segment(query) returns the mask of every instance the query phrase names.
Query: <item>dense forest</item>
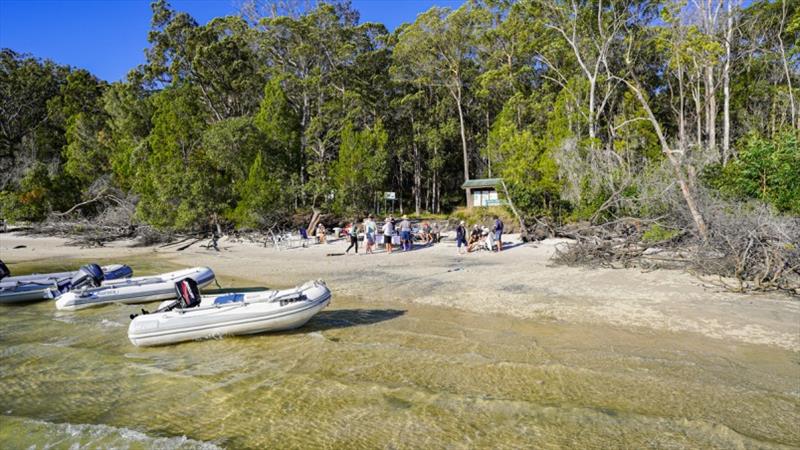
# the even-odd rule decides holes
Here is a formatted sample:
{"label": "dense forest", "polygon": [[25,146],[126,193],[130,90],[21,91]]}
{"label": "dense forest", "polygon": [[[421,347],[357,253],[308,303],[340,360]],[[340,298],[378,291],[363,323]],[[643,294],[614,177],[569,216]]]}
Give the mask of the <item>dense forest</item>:
{"label": "dense forest", "polygon": [[193,230],[218,221],[231,227],[259,229],[297,212],[317,209],[345,216],[371,211],[383,191],[396,191],[404,212],[446,214],[465,202],[461,184],[470,178],[501,177],[522,221],[561,225],[573,222],[606,223],[625,217],[661,219],[655,233],[670,237],[680,230],[702,240],[712,239],[719,227],[752,227],[752,219],[789,223],[800,214],[800,90],[800,1],[673,0],[498,0],[468,1],[457,9],[433,7],[391,33],[380,23],[363,23],[348,1],[307,3],[246,1],[239,15],[217,18],[203,25],[163,0],[155,1],[145,63],[132,69],[124,81],[108,83],[83,70],[3,49],[0,58],[0,216],[10,221],[39,221],[68,213],[107,221],[111,216],[163,230]]}

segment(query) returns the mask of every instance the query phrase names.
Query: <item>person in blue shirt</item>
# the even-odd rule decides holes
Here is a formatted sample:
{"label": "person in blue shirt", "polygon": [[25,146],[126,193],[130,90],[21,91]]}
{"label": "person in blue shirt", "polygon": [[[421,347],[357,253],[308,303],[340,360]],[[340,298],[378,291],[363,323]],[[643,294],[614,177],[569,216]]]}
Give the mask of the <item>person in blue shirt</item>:
{"label": "person in blue shirt", "polygon": [[494,224],[493,229],[494,235],[494,239],[497,243],[497,250],[498,252],[502,251],[502,242],[501,238],[503,233],[504,225],[496,214],[494,217]]}

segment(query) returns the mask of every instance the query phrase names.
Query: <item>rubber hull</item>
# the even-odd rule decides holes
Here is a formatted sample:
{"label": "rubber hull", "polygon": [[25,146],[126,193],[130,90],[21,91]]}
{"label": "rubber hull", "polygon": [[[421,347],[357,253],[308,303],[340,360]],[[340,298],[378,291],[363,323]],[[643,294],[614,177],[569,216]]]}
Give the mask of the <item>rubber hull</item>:
{"label": "rubber hull", "polygon": [[168,299],[175,297],[175,283],[185,278],[191,278],[195,280],[200,288],[207,286],[214,280],[214,274],[212,270],[206,267],[197,267],[148,277],[137,277],[119,281],[102,287],[70,292],[61,295],[55,303],[58,310],[76,310],[113,303],[143,303]]}
{"label": "rubber hull", "polygon": [[[60,272],[45,274],[37,274],[9,277],[0,280],[0,304],[5,304],[31,302],[56,298],[70,289],[70,281],[76,272]],[[133,272],[130,266],[115,264],[102,267],[105,279],[102,285],[108,285],[131,276]]]}
{"label": "rubber hull", "polygon": [[[130,324],[128,334],[130,341],[136,346],[153,346],[232,335],[242,335],[294,329],[305,325],[311,318],[328,305],[331,299],[331,292],[322,282],[310,282],[295,289],[282,291],[265,291],[243,294],[226,294],[214,296],[203,296],[200,306],[184,310],[175,310],[138,316]],[[239,296],[235,301],[219,303],[226,297]]]}

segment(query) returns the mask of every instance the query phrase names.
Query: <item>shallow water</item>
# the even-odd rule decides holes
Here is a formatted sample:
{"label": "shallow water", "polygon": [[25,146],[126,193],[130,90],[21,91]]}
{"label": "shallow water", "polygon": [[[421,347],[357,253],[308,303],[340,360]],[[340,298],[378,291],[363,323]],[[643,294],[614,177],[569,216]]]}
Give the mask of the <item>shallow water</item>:
{"label": "shallow water", "polygon": [[[333,304],[296,332],[222,339],[143,349],[132,346],[127,339],[128,314],[139,310],[133,305],[116,305],[74,312],[59,312],[51,302],[0,308],[0,448],[375,448],[462,448],[473,447],[498,448],[772,448],[800,446],[800,359],[797,353],[764,346],[727,343],[694,335],[524,320],[398,303],[387,304],[339,297],[334,286]],[[165,261],[136,259],[131,262],[138,274],[174,269]],[[29,263],[10,267],[16,273],[57,269]],[[258,285],[222,276],[224,287]]]}

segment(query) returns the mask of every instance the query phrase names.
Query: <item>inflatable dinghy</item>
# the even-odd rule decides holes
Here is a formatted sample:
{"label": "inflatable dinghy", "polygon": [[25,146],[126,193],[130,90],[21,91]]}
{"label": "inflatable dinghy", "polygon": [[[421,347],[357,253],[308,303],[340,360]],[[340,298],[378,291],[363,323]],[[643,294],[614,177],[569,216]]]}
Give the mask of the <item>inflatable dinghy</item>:
{"label": "inflatable dinghy", "polygon": [[112,303],[141,303],[168,299],[174,297],[176,282],[186,278],[193,279],[201,288],[213,282],[215,276],[212,270],[206,267],[197,267],[153,276],[131,278],[101,285],[95,283],[93,286],[71,291],[61,295],[56,302],[56,307],[60,310],[75,310]]}
{"label": "inflatable dinghy", "polygon": [[162,303],[158,311],[133,316],[128,332],[129,340],[136,346],[150,346],[170,344],[186,341],[232,335],[239,335],[288,330],[303,326],[331,301],[331,293],[323,281],[312,281],[293,289],[224,294],[200,297],[199,290],[190,281],[183,280],[176,285],[177,300]]}
{"label": "inflatable dinghy", "polygon": [[10,276],[10,270],[0,260],[0,304],[28,302],[52,299],[72,289],[78,289],[90,283],[108,284],[113,281],[129,277],[134,273],[131,268],[125,265],[115,264],[102,267],[95,264],[84,266],[77,271],[27,275],[23,276]]}

